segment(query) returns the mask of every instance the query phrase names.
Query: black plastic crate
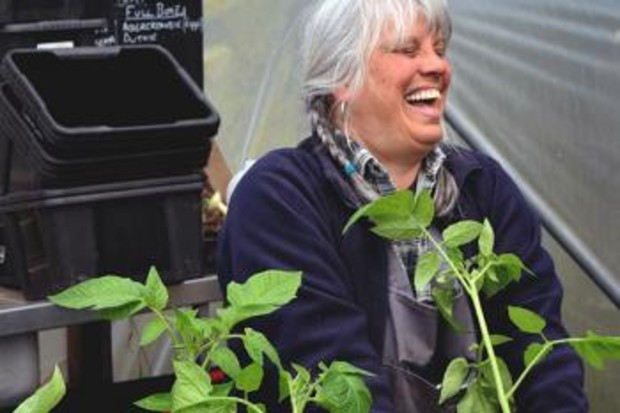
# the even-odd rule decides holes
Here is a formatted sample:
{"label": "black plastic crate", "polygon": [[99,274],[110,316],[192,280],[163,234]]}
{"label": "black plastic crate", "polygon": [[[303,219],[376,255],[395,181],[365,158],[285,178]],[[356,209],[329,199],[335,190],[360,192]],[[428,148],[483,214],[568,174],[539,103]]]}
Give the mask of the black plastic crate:
{"label": "black plastic crate", "polygon": [[2,217],[0,217],[0,285],[3,285],[11,287],[17,287],[17,282],[11,275],[8,258],[5,235],[4,224]]}
{"label": "black plastic crate", "polygon": [[13,50],[6,55],[0,68],[0,72],[6,83],[4,88],[23,104],[17,108],[27,121],[33,133],[54,157],[67,159],[118,154],[119,149],[128,153],[142,152],[144,148],[161,149],[181,148],[198,145],[216,134],[219,126],[219,115],[185,71],[165,48],[155,45],[101,48],[82,48],[47,50]]}
{"label": "black plastic crate", "polygon": [[[60,187],[177,174],[186,174],[200,170],[206,163],[211,145],[210,140],[217,132],[220,120],[217,112],[187,74],[163,47],[153,45],[107,48],[81,48],[61,50],[13,50],[6,56],[0,68],[4,80],[0,89],[0,130],[2,139],[13,141],[13,155],[21,154],[25,159],[11,163],[25,165],[42,175],[42,179],[32,179],[31,189]],[[0,165],[0,170],[8,170],[11,159],[3,157],[5,162]],[[11,182],[3,182],[3,188],[12,188]]]}
{"label": "black plastic crate", "polygon": [[23,23],[72,19],[72,20],[98,17],[106,14],[107,6],[105,1],[97,0],[93,1],[77,0],[3,0],[0,3],[0,24],[15,23]]}
{"label": "black plastic crate", "polygon": [[86,184],[93,184],[186,174],[198,171],[205,165],[210,146],[205,140],[202,146],[176,149],[149,151],[147,147],[141,152],[126,154],[121,152],[115,155],[108,155],[96,158],[79,158],[71,161],[52,157],[31,134],[27,123],[14,109],[14,105],[8,102],[9,96],[3,86],[0,87],[0,111],[0,172],[0,192],[9,193],[47,188],[57,188],[79,186]]}
{"label": "black plastic crate", "polygon": [[158,268],[164,281],[169,284],[205,275],[205,264],[201,220],[201,194],[204,182],[200,174],[178,177],[135,181],[119,184],[97,185],[60,190],[50,190],[10,195],[0,198],[0,211],[6,226],[7,256],[11,263],[12,276],[17,278],[20,287],[27,299],[39,299],[90,277],[109,273],[130,276],[142,282],[152,264]]}

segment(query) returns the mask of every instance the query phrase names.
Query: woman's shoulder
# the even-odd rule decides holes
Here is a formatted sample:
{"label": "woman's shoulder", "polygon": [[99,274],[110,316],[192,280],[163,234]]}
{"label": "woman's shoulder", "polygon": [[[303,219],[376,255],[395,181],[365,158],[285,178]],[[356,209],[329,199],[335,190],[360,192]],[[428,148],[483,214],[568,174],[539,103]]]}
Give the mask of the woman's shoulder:
{"label": "woman's shoulder", "polygon": [[447,156],[447,161],[449,168],[457,170],[463,170],[470,172],[487,169],[494,169],[500,166],[498,162],[491,156],[477,150],[454,144],[442,146],[442,148]]}
{"label": "woman's shoulder", "polygon": [[510,180],[509,176],[499,162],[492,157],[476,150],[454,145],[444,147],[447,157],[446,165],[455,178],[459,187],[476,182],[488,185],[498,180]]}
{"label": "woman's shoulder", "polygon": [[235,193],[240,192],[254,194],[267,191],[276,191],[283,196],[295,192],[305,192],[318,190],[325,182],[324,172],[321,163],[320,156],[308,148],[304,142],[296,147],[274,149],[252,162],[251,166],[241,173],[243,175],[237,177],[237,183],[234,189]]}

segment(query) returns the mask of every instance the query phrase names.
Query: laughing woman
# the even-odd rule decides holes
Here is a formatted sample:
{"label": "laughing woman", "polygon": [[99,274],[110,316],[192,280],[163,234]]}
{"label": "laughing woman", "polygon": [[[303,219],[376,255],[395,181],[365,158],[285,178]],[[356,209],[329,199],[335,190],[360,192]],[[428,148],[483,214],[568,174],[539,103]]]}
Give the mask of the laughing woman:
{"label": "laughing woman", "polygon": [[[432,299],[422,291],[414,291],[407,275],[413,269],[422,240],[416,239],[393,243],[374,236],[366,225],[356,225],[343,236],[342,230],[350,216],[363,204],[399,189],[432,191],[438,217],[434,224],[439,230],[455,220],[488,218],[495,230],[497,251],[516,253],[537,276],[526,278],[484,303],[490,330],[514,335],[515,341],[497,348],[514,375],[522,369],[521,354],[531,341],[513,330],[503,310],[507,304],[527,306],[548,320],[547,337],[558,338],[566,335],[560,316],[562,290],[549,255],[541,248],[539,223],[512,181],[497,163],[483,155],[445,144],[442,120],[451,79],[451,66],[445,55],[452,29],[444,0],[318,0],[307,21],[304,48],[303,95],[314,132],[296,148],[274,151],[258,161],[239,183],[233,195],[220,243],[219,272],[222,286],[232,281],[242,282],[252,274],[267,269],[302,270],[304,275],[299,297],[285,308],[253,324],[273,341],[284,360],[314,367],[319,361],[345,360],[376,374],[368,383],[374,398],[372,412],[420,412],[455,411],[452,406],[437,408],[437,386],[449,360],[456,356],[470,357],[469,346],[477,340],[474,333],[457,334],[439,317]],[[566,347],[553,352],[516,395],[518,413],[587,412],[587,403],[582,389],[583,373],[579,359]],[[276,404],[275,388],[262,393],[270,412],[287,411]],[[458,303],[463,323],[471,323],[468,302],[462,297]]]}

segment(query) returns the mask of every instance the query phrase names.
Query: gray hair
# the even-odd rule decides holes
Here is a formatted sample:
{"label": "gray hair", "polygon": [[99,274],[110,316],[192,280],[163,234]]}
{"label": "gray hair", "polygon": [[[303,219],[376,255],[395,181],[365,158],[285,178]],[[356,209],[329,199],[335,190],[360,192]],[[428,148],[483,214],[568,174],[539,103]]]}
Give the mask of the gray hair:
{"label": "gray hair", "polygon": [[[311,10],[306,22],[302,50],[303,72],[302,95],[308,112],[315,112],[330,122],[335,102],[332,91],[341,86],[346,86],[349,92],[355,94],[362,88],[367,75],[367,66],[372,52],[378,47],[382,33],[388,28],[393,30],[395,44],[405,40],[412,23],[422,16],[429,30],[440,34],[447,44],[451,35],[451,22],[447,9],[446,0],[319,0]],[[443,166],[439,172],[434,198],[437,216],[447,215],[453,208],[458,197],[458,190],[454,176]]]}
{"label": "gray hair", "polygon": [[313,108],[317,100],[327,100],[333,104],[332,92],[336,87],[345,85],[353,93],[357,92],[362,86],[366,77],[368,62],[371,54],[377,47],[383,31],[389,27],[394,33],[396,43],[404,40],[411,25],[418,17],[423,17],[430,30],[439,32],[448,43],[451,33],[451,24],[446,5],[446,0],[320,0],[311,11],[306,24],[302,49],[303,73],[302,96],[308,109]]}

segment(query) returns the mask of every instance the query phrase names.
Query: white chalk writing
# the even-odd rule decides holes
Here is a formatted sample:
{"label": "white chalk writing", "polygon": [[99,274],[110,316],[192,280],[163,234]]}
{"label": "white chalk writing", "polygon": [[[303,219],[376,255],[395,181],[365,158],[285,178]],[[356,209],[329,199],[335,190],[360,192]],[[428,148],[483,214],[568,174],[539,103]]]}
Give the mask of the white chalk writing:
{"label": "white chalk writing", "polygon": [[123,44],[153,43],[159,41],[158,36],[158,32],[170,32],[179,31],[184,33],[191,32],[201,32],[203,23],[201,18],[193,18],[189,17],[188,10],[186,6],[163,1],[155,1],[147,2],[144,0],[118,0],[116,5],[122,9],[123,20],[119,28]]}
{"label": "white chalk writing", "polygon": [[128,21],[158,20],[181,19],[188,19],[187,6],[177,5],[166,5],[162,2],[157,2],[153,5],[137,4],[130,4],[125,7],[125,19]]}
{"label": "white chalk writing", "polygon": [[143,34],[133,35],[129,33],[123,33],[123,44],[134,44],[151,43],[155,43],[157,40],[157,33]]}

